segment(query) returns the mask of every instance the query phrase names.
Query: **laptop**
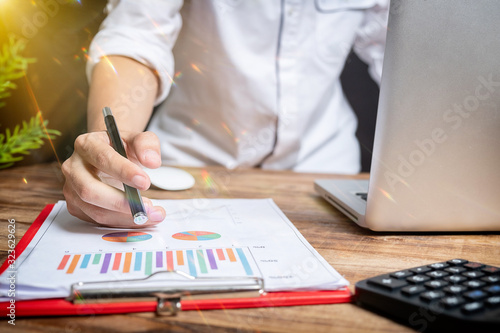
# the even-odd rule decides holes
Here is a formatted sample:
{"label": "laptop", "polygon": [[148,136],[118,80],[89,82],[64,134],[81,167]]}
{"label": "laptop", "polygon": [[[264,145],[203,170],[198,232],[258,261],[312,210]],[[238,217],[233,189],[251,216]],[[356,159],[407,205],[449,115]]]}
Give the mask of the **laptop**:
{"label": "laptop", "polygon": [[377,231],[419,232],[425,231],[500,231],[500,25],[498,19],[500,0],[423,0],[401,1],[392,0],[391,5],[371,167],[369,180],[321,179],[315,181],[315,190],[329,202],[359,225]]}

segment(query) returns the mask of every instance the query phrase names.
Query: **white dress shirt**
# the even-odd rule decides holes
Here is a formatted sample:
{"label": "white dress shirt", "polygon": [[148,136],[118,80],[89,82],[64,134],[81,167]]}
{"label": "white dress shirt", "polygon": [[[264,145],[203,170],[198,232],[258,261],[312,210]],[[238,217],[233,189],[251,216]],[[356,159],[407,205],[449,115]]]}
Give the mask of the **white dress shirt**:
{"label": "white dress shirt", "polygon": [[[380,79],[385,41],[388,0],[194,0],[188,1],[168,0],[111,0],[108,5],[109,13],[91,45],[87,70],[90,77],[93,65],[107,55],[123,55],[134,59],[157,71],[161,82],[159,95],[156,102],[159,106],[148,127],[160,137],[163,163],[174,165],[222,165],[228,168],[258,166],[268,169],[289,169],[302,172],[357,173],[360,167],[359,146],[355,136],[356,118],[342,91],[339,77],[351,48],[370,66],[370,73],[376,81]],[[148,86],[146,82],[134,89],[131,96],[123,96],[134,102],[139,100]]]}

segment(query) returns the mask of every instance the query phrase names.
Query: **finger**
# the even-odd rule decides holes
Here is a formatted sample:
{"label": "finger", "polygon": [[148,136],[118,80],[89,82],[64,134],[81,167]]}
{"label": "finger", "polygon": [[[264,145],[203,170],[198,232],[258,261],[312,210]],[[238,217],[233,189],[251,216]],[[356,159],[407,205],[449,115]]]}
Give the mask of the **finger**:
{"label": "finger", "polygon": [[144,225],[138,225],[133,222],[133,219],[130,213],[113,212],[81,201],[76,197],[75,199],[68,203],[67,207],[70,214],[82,220],[102,226],[120,228],[143,228],[153,226],[162,222],[165,216],[165,210],[161,207],[152,207],[150,200],[144,197],[144,201],[150,202],[146,206],[147,214],[149,219]]}
{"label": "finger", "polygon": [[161,159],[160,142],[157,136],[151,132],[147,131],[130,137],[125,133],[124,140],[127,145],[127,152],[130,158],[134,158],[138,161],[144,166],[148,168],[153,169],[157,168],[161,166]]}
{"label": "finger", "polygon": [[124,213],[131,212],[125,196],[124,192],[100,181],[96,176],[96,175],[89,172],[88,167],[77,155],[72,161],[71,166],[71,172],[66,173],[66,179],[76,197],[82,201],[88,204],[112,211]]}
{"label": "finger", "polygon": [[80,135],[75,141],[75,149],[78,153],[81,159],[89,163],[98,170],[109,175],[130,186],[143,190],[149,189],[150,181],[148,176],[140,167],[118,153],[109,145],[109,140],[105,132],[94,132],[88,134]]}

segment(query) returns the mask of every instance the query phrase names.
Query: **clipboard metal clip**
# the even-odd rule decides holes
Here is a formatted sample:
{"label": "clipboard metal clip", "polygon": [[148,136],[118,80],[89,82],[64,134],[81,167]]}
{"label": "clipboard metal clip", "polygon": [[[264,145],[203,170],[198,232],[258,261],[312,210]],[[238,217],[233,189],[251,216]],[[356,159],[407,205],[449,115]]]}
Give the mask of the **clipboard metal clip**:
{"label": "clipboard metal clip", "polygon": [[264,280],[259,277],[233,277],[229,278],[207,277],[194,277],[181,271],[158,271],[145,278],[129,280],[102,281],[98,282],[80,282],[72,284],[68,300],[76,304],[123,302],[128,300],[134,302],[155,300],[157,304],[156,311],[157,315],[175,315],[178,311],[182,310],[181,299],[193,300],[221,298],[243,298],[258,297],[264,293]]}

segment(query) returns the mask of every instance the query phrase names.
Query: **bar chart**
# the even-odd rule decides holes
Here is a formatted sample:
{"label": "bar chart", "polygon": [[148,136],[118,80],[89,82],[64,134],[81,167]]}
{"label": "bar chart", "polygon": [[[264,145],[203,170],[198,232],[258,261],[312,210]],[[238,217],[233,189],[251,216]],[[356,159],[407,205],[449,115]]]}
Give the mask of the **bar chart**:
{"label": "bar chart", "polygon": [[114,273],[147,276],[157,271],[172,270],[180,270],[194,277],[223,276],[254,276],[258,275],[256,263],[247,247],[232,247],[230,248],[184,249],[174,250],[160,250],[125,252],[76,253],[63,255],[58,263],[57,270],[65,274],[92,273],[101,275]]}

